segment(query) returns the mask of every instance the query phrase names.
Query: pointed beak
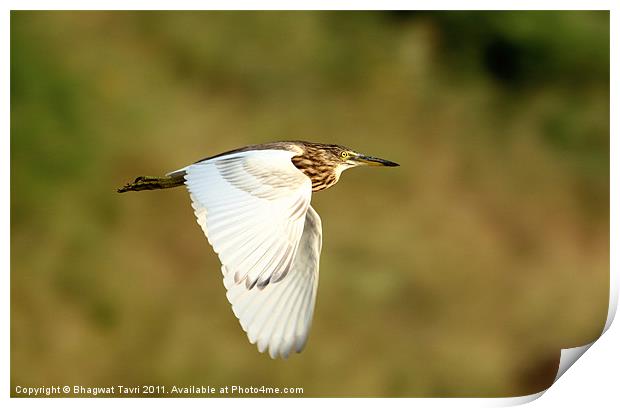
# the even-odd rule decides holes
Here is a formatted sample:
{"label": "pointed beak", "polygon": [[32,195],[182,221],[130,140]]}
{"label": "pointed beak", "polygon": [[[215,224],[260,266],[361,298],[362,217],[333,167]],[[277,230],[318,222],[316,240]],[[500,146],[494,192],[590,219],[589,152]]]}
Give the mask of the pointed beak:
{"label": "pointed beak", "polygon": [[365,155],[359,154],[353,158],[353,161],[357,162],[361,164],[372,166],[387,166],[392,167],[399,166],[399,164],[383,159]]}

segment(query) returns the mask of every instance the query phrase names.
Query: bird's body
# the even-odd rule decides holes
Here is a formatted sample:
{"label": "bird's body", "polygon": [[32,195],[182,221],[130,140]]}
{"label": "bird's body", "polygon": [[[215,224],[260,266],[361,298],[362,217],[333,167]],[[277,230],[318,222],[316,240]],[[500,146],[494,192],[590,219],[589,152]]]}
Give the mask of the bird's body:
{"label": "bird's body", "polygon": [[321,219],[310,205],[312,192],[324,190],[337,182],[343,170],[362,164],[392,166],[398,164],[384,160],[362,155],[342,146],[296,141],[287,141],[248,146],[207,158],[169,174],[164,178],[141,177],[122,188],[118,192],[168,188],[185,184],[189,191],[197,220],[221,261],[227,296],[251,343],[257,343],[260,353],[268,349],[271,357],[287,357],[292,350],[301,351],[306,342],[312,318],[316,294],[322,237]]}

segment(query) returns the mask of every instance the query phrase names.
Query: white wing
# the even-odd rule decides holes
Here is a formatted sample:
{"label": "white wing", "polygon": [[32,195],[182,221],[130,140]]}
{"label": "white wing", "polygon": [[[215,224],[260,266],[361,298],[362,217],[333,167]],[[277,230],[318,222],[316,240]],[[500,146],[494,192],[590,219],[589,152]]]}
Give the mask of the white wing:
{"label": "white wing", "polygon": [[309,207],[305,220],[305,224],[298,251],[289,275],[280,282],[273,283],[262,289],[255,288],[248,290],[241,285],[235,284],[232,274],[228,273],[225,266],[221,266],[224,277],[224,284],[227,289],[227,297],[231,304],[235,313],[252,344],[256,343],[260,352],[267,350],[272,358],[280,357],[287,358],[293,349],[297,352],[301,352],[307,340],[312,321],[319,275],[319,262],[322,240],[321,220],[313,208]]}
{"label": "white wing", "polygon": [[[252,343],[257,341],[261,352],[269,346],[271,356],[287,356],[293,346],[301,350],[307,336],[315,298],[321,235],[320,220],[314,211],[310,211],[311,181],[294,166],[290,160],[294,153],[281,150],[257,150],[226,155],[191,165],[184,169],[186,182],[198,222],[221,261],[224,280],[233,309]],[[303,237],[304,224],[307,230]]]}
{"label": "white wing", "polygon": [[292,264],[303,229],[305,215],[311,199],[311,181],[291,163],[292,152],[277,150],[261,150],[233,154],[199,163],[186,167],[186,184],[189,189],[198,221],[222,263],[233,274],[237,283],[244,282],[249,290],[255,285],[263,288],[271,281],[276,282],[286,276]]}

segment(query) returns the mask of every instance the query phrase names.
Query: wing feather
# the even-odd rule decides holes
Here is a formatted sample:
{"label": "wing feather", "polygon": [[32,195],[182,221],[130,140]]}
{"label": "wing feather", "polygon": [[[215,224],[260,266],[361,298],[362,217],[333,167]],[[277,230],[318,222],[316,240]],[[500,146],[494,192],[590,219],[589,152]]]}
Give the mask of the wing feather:
{"label": "wing feather", "polygon": [[202,228],[221,261],[234,275],[238,282],[245,281],[246,287],[251,288],[259,281],[264,288],[269,282],[282,278],[293,258],[289,254],[295,253],[303,230],[304,216],[309,206],[311,195],[311,181],[292,164],[291,159],[294,153],[282,150],[262,150],[245,152],[193,164],[185,169],[186,183],[191,195],[196,215]]}
{"label": "wing feather", "polygon": [[224,285],[234,313],[252,344],[256,343],[260,353],[268,350],[271,357],[288,357],[292,350],[300,352],[306,343],[312,319],[318,282],[318,269],[322,235],[320,218],[310,205],[311,181],[291,163],[292,152],[280,150],[261,150],[244,152],[218,157],[194,164],[183,169],[197,221],[221,260]]}
{"label": "wing feather", "polygon": [[310,206],[306,215],[303,234],[290,273],[279,282],[272,282],[263,289],[257,287],[247,290],[244,285],[236,284],[231,273],[222,266],[224,284],[227,290],[227,297],[242,327],[247,332],[250,343],[256,343],[260,352],[268,351],[272,358],[287,358],[292,351],[301,352],[306,343],[311,325],[317,291],[319,274],[319,263],[322,235],[320,217]]}

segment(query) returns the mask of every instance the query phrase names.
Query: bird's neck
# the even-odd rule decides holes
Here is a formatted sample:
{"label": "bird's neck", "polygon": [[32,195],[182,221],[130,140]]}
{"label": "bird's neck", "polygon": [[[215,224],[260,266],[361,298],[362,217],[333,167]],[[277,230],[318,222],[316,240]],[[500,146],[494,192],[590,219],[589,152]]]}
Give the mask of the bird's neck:
{"label": "bird's neck", "polygon": [[336,166],[328,165],[318,165],[310,159],[304,158],[304,156],[294,156],[292,159],[293,164],[303,173],[308,177],[309,177],[312,183],[312,191],[315,192],[324,190],[332,186],[337,183],[342,172],[351,166],[344,164]]}
{"label": "bird's neck", "polygon": [[315,192],[327,189],[337,182],[341,172],[337,172],[333,166],[323,165],[317,165],[317,163],[301,155],[292,157],[292,163],[304,174],[312,181],[312,191]]}

